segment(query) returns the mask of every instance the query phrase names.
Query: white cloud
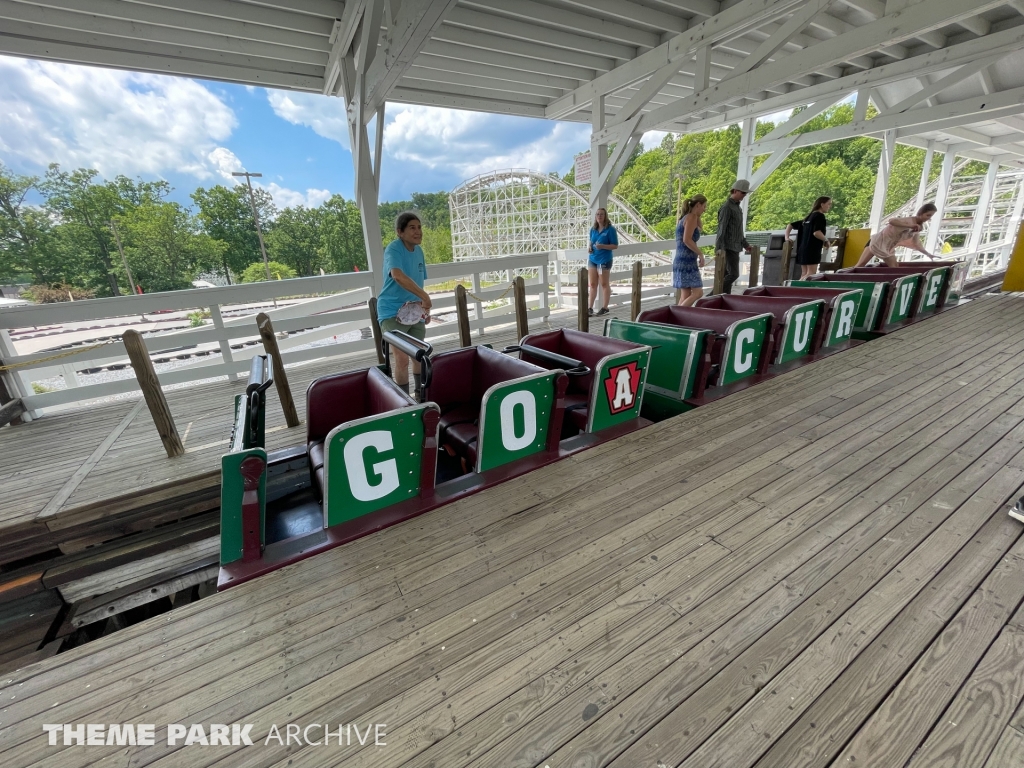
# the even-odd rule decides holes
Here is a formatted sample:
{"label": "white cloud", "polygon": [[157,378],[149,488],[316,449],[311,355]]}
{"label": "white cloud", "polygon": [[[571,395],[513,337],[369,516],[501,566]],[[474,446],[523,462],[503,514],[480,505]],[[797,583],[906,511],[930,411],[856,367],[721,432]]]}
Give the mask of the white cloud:
{"label": "white cloud", "polygon": [[275,205],[279,208],[302,206],[309,208],[318,206],[330,198],[332,193],[328,190],[311,188],[307,189],[305,194],[281,186],[273,182],[265,186],[273,197]]}
{"label": "white cloud", "polygon": [[7,158],[18,158],[26,163],[44,167],[50,162],[95,168],[102,175],[161,175],[171,172],[186,173],[205,180],[224,170],[221,143],[227,140],[238,123],[233,110],[202,84],[188,79],[20,59],[0,56],[0,149]]}
{"label": "white cloud", "polygon": [[387,155],[399,161],[414,161],[431,169],[450,168],[466,179],[491,170],[516,167],[546,172],[569,167],[574,154],[588,148],[590,126],[565,122],[542,122],[527,119],[422,106],[400,106],[389,110],[389,119],[384,131],[384,145]]}
{"label": "white cloud", "polygon": [[279,91],[267,89],[266,93],[270,104],[276,115],[293,124],[307,126],[320,136],[337,142],[347,149],[349,148],[349,138],[344,101],[340,98],[308,93]]}

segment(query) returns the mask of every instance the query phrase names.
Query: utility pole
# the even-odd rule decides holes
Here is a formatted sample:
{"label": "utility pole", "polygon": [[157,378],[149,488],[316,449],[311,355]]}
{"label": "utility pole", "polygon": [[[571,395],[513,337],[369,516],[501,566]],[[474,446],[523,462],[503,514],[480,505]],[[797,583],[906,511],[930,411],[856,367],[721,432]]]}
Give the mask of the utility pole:
{"label": "utility pole", "polygon": [[249,197],[263,260],[265,267],[267,281],[271,281],[271,275],[269,269],[269,263],[262,235],[260,223],[251,182],[251,177],[262,178],[262,173],[237,172],[233,172],[231,176],[238,177],[245,177],[248,188]]}
{"label": "utility pole", "polygon": [[113,232],[118,250],[120,254],[127,276],[131,289],[133,295],[137,294],[137,290],[125,256],[115,220],[110,220],[109,225]]}

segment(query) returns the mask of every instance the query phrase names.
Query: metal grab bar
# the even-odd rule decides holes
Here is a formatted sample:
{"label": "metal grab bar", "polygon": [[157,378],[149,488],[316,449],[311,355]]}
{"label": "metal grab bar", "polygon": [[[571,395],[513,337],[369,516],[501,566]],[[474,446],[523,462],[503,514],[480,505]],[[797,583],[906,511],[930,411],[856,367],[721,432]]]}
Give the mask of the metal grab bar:
{"label": "metal grab bar", "polygon": [[381,349],[384,360],[383,369],[388,376],[393,378],[389,352],[391,346],[417,361],[421,367],[421,380],[424,387],[429,386],[431,379],[431,362],[430,357],[433,353],[433,347],[429,343],[420,340],[402,331],[389,331],[382,334]]}
{"label": "metal grab bar", "polygon": [[525,345],[513,345],[500,350],[504,354],[512,354],[518,352],[525,353],[561,369],[569,376],[585,376],[591,373],[591,369],[580,361],[551,351],[524,344]]}

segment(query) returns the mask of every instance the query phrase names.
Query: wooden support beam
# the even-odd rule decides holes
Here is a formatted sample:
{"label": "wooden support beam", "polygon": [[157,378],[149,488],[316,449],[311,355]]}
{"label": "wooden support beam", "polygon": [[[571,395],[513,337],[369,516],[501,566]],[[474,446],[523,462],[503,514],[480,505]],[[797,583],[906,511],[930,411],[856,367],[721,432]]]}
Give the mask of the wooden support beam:
{"label": "wooden support beam", "polygon": [[257,318],[257,325],[266,353],[271,356],[273,363],[273,376],[288,428],[298,426],[300,422],[289,385],[286,371],[282,360],[271,320],[265,313],[258,313]]}
{"label": "wooden support beam", "polygon": [[711,295],[718,295],[722,293],[724,287],[725,265],[726,256],[725,252],[721,250],[715,251],[714,275]]}
{"label": "wooden support beam", "polygon": [[793,258],[793,241],[787,239],[783,245],[780,269],[780,285],[785,283],[789,278],[792,256]]}
{"label": "wooden support beam", "polygon": [[759,284],[760,276],[761,250],[760,246],[755,245],[751,247],[750,260],[750,268],[749,287],[754,287]]}
{"label": "wooden support beam", "polygon": [[153,364],[141,334],[134,330],[127,330],[122,335],[122,340],[148,407],[168,457],[171,458],[185,454],[185,450],[177,430],[169,407],[163,392]]}
{"label": "wooden support beam", "polygon": [[378,364],[382,365],[386,363],[382,348],[382,334],[377,313],[377,298],[371,297],[368,301],[368,307],[371,324],[371,333],[374,341]]}
{"label": "wooden support beam", "polygon": [[529,331],[526,298],[526,291],[525,280],[521,275],[513,279],[513,301],[514,305],[518,338],[521,339],[528,335]]}
{"label": "wooden support beam", "polygon": [[465,347],[472,346],[470,324],[468,312],[468,298],[466,289],[463,285],[457,284],[455,290],[455,297],[457,321],[460,341],[460,346]]}
{"label": "wooden support beam", "polygon": [[641,261],[636,261],[633,266],[632,277],[631,308],[630,317],[631,321],[635,321],[641,310],[641,300],[643,268]]}
{"label": "wooden support beam", "polygon": [[589,298],[588,293],[589,285],[587,268],[581,267],[578,273],[578,291],[577,295],[578,313],[578,330],[585,332],[589,332],[589,319],[588,310]]}

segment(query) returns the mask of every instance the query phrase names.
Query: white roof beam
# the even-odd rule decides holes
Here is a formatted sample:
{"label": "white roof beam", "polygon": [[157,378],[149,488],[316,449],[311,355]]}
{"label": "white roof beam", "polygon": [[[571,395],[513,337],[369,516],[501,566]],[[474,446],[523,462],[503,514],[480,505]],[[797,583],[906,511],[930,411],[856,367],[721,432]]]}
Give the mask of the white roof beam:
{"label": "white roof beam", "polygon": [[694,16],[710,18],[721,12],[725,4],[714,0],[656,0],[661,5],[668,6],[674,9]]}
{"label": "white roof beam", "polygon": [[499,80],[476,74],[453,72],[449,70],[439,70],[421,67],[417,64],[409,69],[399,83],[405,87],[423,88],[428,89],[433,85],[442,83],[471,86],[498,92],[522,94],[550,99],[561,95],[564,90],[538,84]]}
{"label": "white roof beam", "polygon": [[257,69],[248,64],[238,64],[231,61],[204,61],[174,57],[166,47],[149,46],[149,50],[136,50],[130,51],[111,49],[98,52],[95,46],[49,40],[45,42],[31,38],[7,36],[0,31],[0,53],[37,59],[52,60],[96,66],[101,56],[102,65],[120,69],[195,77],[247,84],[320,92],[323,81],[322,76]]}
{"label": "white roof beam", "polygon": [[579,85],[579,80],[546,73],[538,73],[491,65],[486,63],[470,62],[434,55],[426,50],[415,61],[414,66],[435,71],[442,71],[476,75],[510,83],[520,83],[538,85],[565,91],[571,90]]}
{"label": "white roof beam", "polygon": [[[19,5],[39,11],[38,19],[25,17],[21,20],[64,26],[54,19],[68,16],[67,23],[74,28],[76,16],[149,24],[159,27],[187,32],[201,32],[213,35],[224,35],[237,38],[321,51],[328,51],[327,37],[317,32],[297,31],[269,26],[240,19],[203,15],[187,10],[180,10],[176,7],[142,6],[122,0],[46,0],[45,6],[40,4],[14,3],[8,1],[7,5]],[[56,10],[70,12],[57,14]]]}
{"label": "white roof beam", "polygon": [[540,43],[575,52],[590,54],[596,49],[600,50],[603,56],[620,61],[628,61],[636,57],[637,51],[635,47],[599,40],[575,33],[564,32],[509,18],[500,17],[459,6],[453,9],[446,19],[447,24],[499,35],[515,40],[534,43]]}
{"label": "white roof beam", "polygon": [[646,78],[669,62],[689,60],[700,47],[718,42],[742,30],[762,24],[783,13],[799,3],[794,0],[746,0],[678,35],[610,72],[595,79],[568,95],[548,106],[547,116],[555,120],[588,105],[596,95],[612,93],[621,88]]}
{"label": "white roof beam", "polygon": [[[1019,110],[1024,103],[1024,87],[925,108],[887,115],[800,135],[794,146],[806,146],[867,135],[878,134],[891,129],[899,129],[906,135],[918,134],[927,131],[942,130],[942,126],[957,127],[976,122],[995,119]],[[751,151],[758,154],[770,152],[781,146],[779,140],[768,142],[762,140],[751,144]]]}
{"label": "white roof beam", "polygon": [[322,79],[323,65],[283,61],[268,57],[198,48],[185,48],[181,46],[139,39],[133,39],[98,33],[53,27],[18,21],[5,21],[0,32],[7,41],[17,37],[46,41],[42,47],[51,42],[102,49],[104,57],[107,51],[122,51],[145,54],[151,57],[149,64],[140,68],[146,71],[158,71],[153,68],[155,60],[178,58],[199,63],[214,63],[269,72],[287,72]]}
{"label": "white roof beam", "polygon": [[615,22],[530,0],[517,0],[513,3],[502,0],[463,0],[460,6],[488,12],[496,15],[500,23],[505,16],[527,22],[538,22],[563,31],[591,35],[598,41],[609,41],[635,47],[653,48],[661,43],[661,34],[639,29],[620,22]]}
{"label": "white roof beam", "polygon": [[955,71],[933,83],[925,85],[922,89],[887,109],[883,114],[897,113],[905,111],[924,101],[928,100],[957,83],[973,76],[990,66],[1004,56],[1000,55],[989,57],[965,64]]}
{"label": "white roof beam", "polygon": [[988,0],[977,5],[973,11],[965,11],[961,0],[922,0],[910,10],[869,23],[855,32],[840,36],[786,57],[781,61],[767,64],[726,82],[673,104],[646,114],[637,129],[645,132],[661,125],[713,107],[743,93],[760,90],[773,83],[789,80],[796,73],[814,71],[819,67],[843,60],[852,55],[864,54],[890,43],[907,39],[919,31],[937,28],[953,22],[971,13],[1000,5],[1000,0]]}
{"label": "white roof beam", "polygon": [[689,27],[688,20],[676,14],[654,9],[628,0],[564,0],[566,4],[580,8],[585,12],[598,13],[602,18],[615,19],[628,24],[639,24],[649,28],[659,34],[668,33],[681,33]]}
{"label": "white roof beam", "polygon": [[759,104],[729,110],[718,116],[677,125],[675,121],[665,122],[666,130],[704,131],[735,123],[747,117],[758,117],[833,96],[837,100],[862,88],[892,83],[911,77],[947,70],[955,66],[970,62],[980,55],[1012,53],[1024,45],[1024,25],[991,34],[982,39],[974,39],[937,51],[929,51],[906,60],[889,63],[864,72],[855,73],[833,81],[818,84],[794,91],[790,94],[767,99]]}
{"label": "white roof beam", "polygon": [[444,57],[455,61],[486,64],[531,73],[550,74],[582,81],[588,81],[596,76],[595,70],[579,66],[552,62],[494,50],[441,41],[433,39],[424,47],[423,52],[432,56]]}
{"label": "white roof beam", "polygon": [[[318,34],[326,38],[331,33],[334,19],[340,17],[342,12],[342,3],[336,5],[337,10],[329,16],[320,17],[298,12],[281,10],[255,4],[234,2],[230,0],[145,0],[144,4],[140,2],[121,2],[126,6],[134,6],[139,16],[144,17],[149,7],[154,7],[189,12],[208,17],[227,19],[265,25],[271,28]],[[87,10],[91,0],[78,0],[73,4],[82,10]]]}
{"label": "white roof beam", "polygon": [[610,58],[589,53],[584,53],[553,45],[514,39],[446,24],[442,24],[434,33],[433,39],[441,41],[482,48],[555,63],[570,64],[601,72],[608,72],[614,68],[616,62]]}
{"label": "white roof beam", "polygon": [[325,71],[323,91],[324,95],[335,95],[341,88],[342,59],[349,52],[364,9],[363,0],[351,0],[345,6],[342,16],[335,21],[330,40],[331,49]]}
{"label": "white roof beam", "polygon": [[434,30],[441,24],[446,15],[455,4],[457,0],[402,0],[393,26],[389,29],[384,48],[369,67],[366,78],[366,91],[367,108],[363,118],[368,121],[376,110],[385,103],[390,90],[409,69]]}
{"label": "white roof beam", "polygon": [[974,16],[963,19],[957,22],[960,26],[976,35],[981,36],[987,35],[991,30],[991,24],[985,18],[978,16]]}
{"label": "white roof beam", "polygon": [[519,99],[511,100],[490,96],[493,92],[477,92],[467,87],[449,88],[443,93],[435,91],[404,87],[400,84],[393,90],[391,101],[401,103],[425,105],[467,110],[524,116],[543,117],[543,106],[539,104],[525,104]]}
{"label": "white roof beam", "polygon": [[968,143],[962,144],[940,142],[917,136],[900,137],[897,134],[897,143],[927,150],[930,142],[935,153],[941,154],[953,151],[955,155],[969,159],[978,160],[985,163],[995,160],[1003,164],[1014,164],[1018,162],[1008,155],[1001,155],[993,157],[991,154],[971,149],[972,145]]}
{"label": "white roof beam", "polygon": [[997,122],[1016,131],[1024,132],[1024,118],[1016,116],[1011,116],[998,119]]}
{"label": "white roof beam", "polygon": [[834,105],[835,101],[824,99],[808,107],[777,126],[762,138],[763,141],[770,141],[783,138],[812,120]]}
{"label": "white roof beam", "polygon": [[[40,35],[47,35],[46,28],[69,30],[85,33],[95,33],[119,38],[177,45],[202,50],[232,53],[323,66],[327,57],[323,38],[303,34],[308,43],[317,43],[319,49],[294,47],[261,40],[244,39],[233,35],[154,25],[138,21],[132,21],[88,14],[81,14],[8,0],[0,0],[0,20],[38,25]],[[15,27],[5,26],[5,31],[12,32]],[[239,26],[239,22],[227,22],[228,25]],[[202,19],[195,17],[196,23],[202,23]],[[124,47],[132,48],[128,42]]]}
{"label": "white roof beam", "polygon": [[814,17],[830,4],[833,0],[809,0],[803,6],[799,8],[750,54],[741,63],[726,79],[736,77],[763,63],[804,28],[810,21]]}
{"label": "white roof beam", "polygon": [[980,70],[979,77],[982,87],[984,93],[993,93],[999,90],[996,86],[993,79],[991,67]]}

